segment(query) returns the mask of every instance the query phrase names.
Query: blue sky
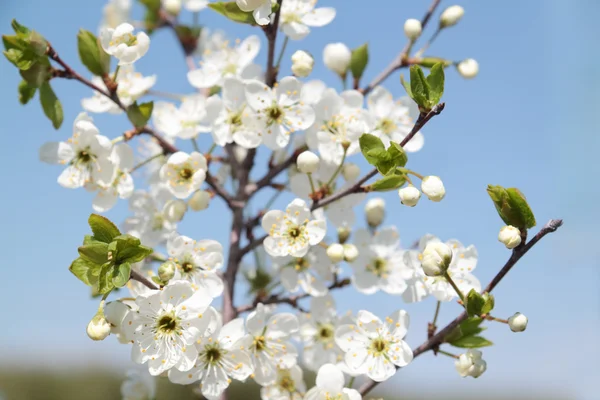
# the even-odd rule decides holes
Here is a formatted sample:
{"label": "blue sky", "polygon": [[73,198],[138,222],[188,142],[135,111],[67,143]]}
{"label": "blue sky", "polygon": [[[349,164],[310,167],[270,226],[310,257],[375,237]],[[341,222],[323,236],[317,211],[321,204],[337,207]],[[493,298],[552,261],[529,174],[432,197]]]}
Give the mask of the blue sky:
{"label": "blue sky", "polygon": [[[436,393],[448,390],[489,390],[508,395],[524,390],[588,399],[596,397],[599,315],[600,254],[597,238],[598,163],[595,154],[599,144],[596,114],[599,105],[598,52],[596,48],[598,3],[591,0],[569,1],[547,0],[488,2],[456,1],[467,9],[461,24],[443,33],[428,54],[457,60],[473,56],[480,63],[480,75],[468,82],[449,69],[445,94],[446,110],[425,127],[426,143],[422,151],[410,157],[411,169],[441,176],[449,193],[442,203],[423,201],[413,210],[400,206],[395,192],[384,196],[389,206],[388,223],[397,225],[406,247],[426,232],[478,246],[480,258],[476,274],[485,284],[510,255],[495,239],[502,224],[485,192],[487,183],[518,187],[526,194],[540,225],[552,218],[564,218],[566,226],[537,245],[496,289],[496,314],[504,318],[519,310],[529,316],[530,323],[526,333],[514,335],[503,325],[491,325],[485,335],[497,345],[484,351],[489,371],[479,380],[460,380],[449,359],[425,355],[388,382],[386,386]],[[121,366],[128,362],[128,351],[111,340],[95,344],[85,336],[85,327],[95,310],[95,302],[88,300],[87,289],[66,270],[87,227],[86,222],[92,206],[88,192],[63,189],[55,181],[61,169],[38,162],[38,148],[46,141],[64,140],[71,135],[71,123],[80,110],[79,99],[90,94],[89,89],[70,81],[52,82],[65,108],[65,122],[60,131],[54,131],[41,112],[37,99],[25,107],[18,105],[16,90],[19,75],[5,59],[0,61],[0,105],[5,153],[0,161],[6,194],[0,198],[3,226],[0,237],[4,249],[3,288],[0,292],[3,320],[12,322],[0,331],[0,368],[17,363],[25,367],[54,365],[60,355],[62,365],[86,365],[92,353],[103,364]],[[338,7],[337,18],[328,27],[318,28],[302,42],[291,42],[282,69],[289,72],[289,55],[301,48],[320,56],[325,43],[342,41],[352,48],[369,41],[370,61],[365,77],[368,81],[383,69],[405,43],[401,25],[406,18],[420,18],[430,1],[322,1],[318,4]],[[80,27],[96,31],[103,0],[8,1],[0,3],[0,32],[9,33],[11,17],[42,33],[68,62],[83,72],[76,53],[76,33]],[[158,32],[153,38],[149,53],[135,66],[145,74],[157,73],[157,90],[185,93],[192,91],[185,78],[186,67],[170,32]],[[406,307],[401,300],[382,295],[366,297],[350,290],[336,295],[340,310],[357,310],[364,306],[382,316],[400,307],[407,309],[413,321],[407,341],[414,347],[422,342],[434,309],[434,300]],[[192,215],[179,230],[189,236],[227,241],[229,224],[223,206],[215,200],[209,212]],[[226,29],[232,39],[260,32],[256,29],[234,24],[207,11],[199,18],[210,27]],[[124,116],[96,116],[101,133],[113,138],[129,127]],[[313,77],[337,84],[333,75],[317,60]],[[448,321],[460,312],[456,304],[442,307],[441,322]],[[107,215],[118,222],[128,214],[124,201]],[[398,96],[403,93],[396,73],[384,85]],[[256,61],[264,64],[265,51]]]}

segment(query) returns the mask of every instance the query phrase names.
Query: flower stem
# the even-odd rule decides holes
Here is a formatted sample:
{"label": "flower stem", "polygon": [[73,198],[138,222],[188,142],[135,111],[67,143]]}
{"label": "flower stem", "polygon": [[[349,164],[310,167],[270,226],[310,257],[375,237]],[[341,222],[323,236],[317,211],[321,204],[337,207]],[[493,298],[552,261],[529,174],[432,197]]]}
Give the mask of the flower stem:
{"label": "flower stem", "polygon": [[201,153],[200,149],[197,142],[196,138],[192,138],[191,141],[195,151],[199,153]]}
{"label": "flower stem", "polygon": [[463,305],[467,306],[466,305],[466,301],[463,294],[455,283],[450,276],[447,271],[443,273],[446,280],[447,280],[456,292],[463,303]]}
{"label": "flower stem", "polygon": [[209,149],[207,153],[208,154],[212,154],[212,153],[216,148],[217,147],[216,143],[213,143],[211,147]]}
{"label": "flower stem", "polygon": [[494,317],[490,315],[487,315],[485,319],[487,320],[494,321],[506,324],[510,323],[509,322],[507,319],[503,319]]}
{"label": "flower stem", "polygon": [[459,358],[459,356],[442,350],[437,350],[437,353],[445,355],[452,358],[457,359]]}
{"label": "flower stem", "polygon": [[436,306],[436,307],[432,324],[435,326],[438,318],[441,306],[441,301],[438,300]]}
{"label": "flower stem", "polygon": [[412,170],[404,168],[400,168],[400,170],[406,174],[410,174],[413,175],[418,178],[422,180],[423,180],[424,176]]}
{"label": "flower stem", "polygon": [[157,158],[163,156],[163,153],[159,153],[159,154],[154,155],[143,161],[134,166],[129,172],[132,173],[136,170],[147,164]]}
{"label": "flower stem", "polygon": [[311,193],[315,193],[315,188],[311,173],[307,173],[307,175],[310,185],[311,189]]}
{"label": "flower stem", "polygon": [[279,69],[284,54],[289,40],[288,36],[285,36],[285,38],[279,55],[276,63],[275,66],[276,69]]}
{"label": "flower stem", "polygon": [[328,188],[335,180],[341,171],[343,167],[346,158],[347,152],[347,147],[344,146],[343,156],[340,164],[336,170],[327,183]]}
{"label": "flower stem", "polygon": [[347,386],[348,388],[352,388],[353,385],[355,381],[356,376],[352,376],[349,381],[348,385]]}
{"label": "flower stem", "polygon": [[115,83],[120,69],[120,65],[117,65],[117,66],[113,75],[112,79]]}

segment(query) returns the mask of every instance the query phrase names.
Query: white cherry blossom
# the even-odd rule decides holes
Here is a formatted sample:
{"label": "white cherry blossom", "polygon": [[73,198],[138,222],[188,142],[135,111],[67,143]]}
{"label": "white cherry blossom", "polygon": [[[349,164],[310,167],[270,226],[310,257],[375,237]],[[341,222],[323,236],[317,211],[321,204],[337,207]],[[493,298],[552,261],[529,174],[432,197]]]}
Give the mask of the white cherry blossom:
{"label": "white cherry blossom", "polygon": [[127,371],[126,378],[123,382],[120,389],[122,397],[122,400],[151,400],[155,399],[156,393],[156,379],[145,371],[131,370]]}
{"label": "white cherry blossom", "polygon": [[65,142],[50,142],[43,144],[39,151],[39,157],[41,161],[51,164],[58,164],[67,166],[58,178],[58,183],[65,188],[75,189],[91,183],[109,184],[113,175],[113,165],[109,158],[112,150],[112,143],[107,137],[100,135],[98,129],[87,114],[81,112],[76,119],[73,126],[73,136]]}
{"label": "white cherry blossom", "polygon": [[112,208],[117,202],[119,198],[124,199],[128,199],[134,193],[134,181],[130,173],[134,165],[134,156],[133,151],[129,145],[125,143],[120,143],[114,146],[109,158],[113,165],[113,176],[109,184],[105,185],[92,183],[85,186],[87,190],[98,190],[93,202],[92,206],[95,212],[105,212]]}
{"label": "white cherry blossom", "polygon": [[264,242],[264,247],[267,253],[274,257],[281,257],[289,255],[296,257],[302,257],[307,253],[310,246],[316,245],[322,241],[326,233],[326,221],[322,219],[314,219],[304,200],[299,199],[295,199],[287,206],[286,211],[275,210],[271,210],[266,213],[262,220],[262,227],[269,235]]}
{"label": "white cherry blossom", "polygon": [[305,256],[296,258],[291,256],[281,257],[275,257],[273,260],[273,266],[278,272],[281,282],[285,289],[292,293],[297,291],[301,288],[306,293],[312,296],[323,296],[329,291],[325,282],[333,280],[333,266],[324,248],[319,246],[312,246]]}
{"label": "white cherry blossom", "polygon": [[302,39],[308,35],[310,31],[310,27],[321,27],[327,25],[335,18],[336,12],[334,8],[330,7],[315,8],[317,0],[287,0],[282,3],[281,9],[280,24],[281,29],[291,40],[298,40]]}
{"label": "white cherry blossom", "polygon": [[319,369],[316,380],[316,386],[308,391],[308,392],[304,398],[306,400],[326,400],[330,399],[351,400],[360,400],[363,398],[356,389],[345,388],[344,374],[340,368],[332,364],[325,364]]}
{"label": "white cherry blossom", "polygon": [[119,61],[118,65],[125,65],[132,64],[146,54],[149,48],[150,43],[150,39],[147,34],[143,32],[139,32],[133,36],[134,28],[130,23],[122,23],[114,29],[112,28],[104,28],[100,34],[100,43],[105,52],[117,58]]}
{"label": "white cherry blossom", "polygon": [[161,167],[160,174],[162,182],[166,183],[168,188],[175,197],[182,199],[189,197],[192,193],[199,189],[206,177],[207,165],[205,157],[201,154],[197,152],[193,152],[189,154],[180,151],[171,155],[165,164]]}
{"label": "white cherry blossom", "polygon": [[121,24],[128,21],[133,1],[134,0],[109,0],[103,9],[103,17],[102,21],[100,25],[100,31],[106,28],[115,28]]}
{"label": "white cherry blossom", "polygon": [[202,94],[197,94],[184,97],[179,109],[172,103],[160,101],[155,103],[152,115],[153,121],[158,131],[169,137],[184,139],[191,139],[197,137],[199,133],[206,133],[210,131],[211,121],[207,113],[217,106],[217,98],[212,98],[206,99]]}
{"label": "white cherry blossom", "polygon": [[385,381],[395,374],[397,367],[403,367],[409,364],[413,358],[413,353],[410,347],[403,339],[407,332],[409,324],[409,317],[405,310],[396,311],[386,318],[384,323],[378,317],[367,311],[361,310],[357,315],[355,323],[341,326],[336,330],[335,337],[337,343],[345,353],[345,360],[350,369],[366,374],[370,378],[377,382]]}
{"label": "white cherry blossom", "polygon": [[354,235],[354,241],[359,253],[358,257],[350,264],[353,270],[352,282],[358,291],[365,294],[372,294],[380,290],[390,294],[398,295],[403,293],[407,287],[406,279],[410,278],[410,271],[406,267],[403,260],[404,253],[400,248],[399,236],[395,227],[391,226],[378,230],[373,234],[365,229],[358,230]]}
{"label": "white cherry blossom", "polygon": [[222,85],[225,77],[232,76],[242,79],[255,79],[259,77],[261,69],[258,65],[253,63],[260,49],[260,40],[258,36],[252,35],[241,42],[237,42],[234,48],[229,47],[229,41],[223,41],[217,49],[208,48],[204,50],[203,59],[200,64],[200,68],[188,72],[187,76],[191,85],[197,88],[209,88]]}
{"label": "white cherry blossom", "polygon": [[198,338],[195,346],[198,356],[196,361],[192,368],[188,370],[171,369],[168,374],[170,382],[181,384],[189,384],[197,381],[201,381],[201,394],[209,400],[219,399],[221,395],[229,385],[231,381],[230,377],[240,381],[245,381],[252,372],[251,360],[247,352],[240,348],[240,341],[245,333],[243,319],[239,318],[231,321],[221,327],[220,320],[214,329],[207,336]]}
{"label": "white cherry blossom", "polygon": [[304,130],[311,126],[315,120],[315,114],[313,108],[307,105],[303,105],[300,99],[302,84],[297,78],[289,76],[282,79],[275,88],[271,89],[262,82],[255,80],[247,82],[245,91],[247,103],[250,108],[250,112],[244,114],[242,120],[244,124],[261,136],[264,144],[272,150],[284,148],[289,142],[291,133]]}
{"label": "white cherry blossom", "polygon": [[271,0],[236,0],[237,5],[242,11],[249,12],[253,12],[253,16],[255,20],[258,25],[267,25],[271,22],[269,16],[271,15],[272,9]]}
{"label": "white cherry blossom", "polygon": [[191,12],[198,12],[204,9],[208,6],[209,2],[209,0],[183,0],[183,5],[186,9],[187,10]]}
{"label": "white cherry blossom", "polygon": [[168,254],[171,260],[176,263],[177,271],[174,279],[181,279],[191,282],[194,289],[207,293],[213,298],[221,295],[224,288],[222,280],[214,271],[222,267],[224,259],[222,245],[216,241],[212,240],[201,240],[197,241],[185,236],[180,236],[176,235],[169,239],[167,243]]}
{"label": "white cherry blossom", "polygon": [[276,382],[274,384],[267,386],[261,388],[261,400],[302,400],[306,391],[306,387],[303,378],[303,370],[297,365],[287,369],[278,369]]}

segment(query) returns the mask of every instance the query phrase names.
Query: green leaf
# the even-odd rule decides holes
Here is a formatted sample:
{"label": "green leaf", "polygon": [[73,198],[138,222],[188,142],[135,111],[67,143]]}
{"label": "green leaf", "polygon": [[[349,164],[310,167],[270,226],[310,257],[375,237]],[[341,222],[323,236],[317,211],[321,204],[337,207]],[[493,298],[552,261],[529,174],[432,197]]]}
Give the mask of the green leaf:
{"label": "green leaf", "polygon": [[111,221],[104,217],[96,214],[91,214],[88,220],[88,223],[93,233],[93,239],[101,242],[108,243],[112,242],[114,238],[121,235],[119,230]]}
{"label": "green leaf", "polygon": [[29,35],[31,31],[26,27],[20,24],[15,20],[17,19],[13,19],[11,22],[11,26],[17,35],[22,36],[27,36]]}
{"label": "green leaf", "polygon": [[427,111],[431,108],[429,101],[430,95],[430,90],[429,85],[427,81],[421,68],[417,65],[410,66],[410,81],[412,97],[413,99],[419,106]]}
{"label": "green leaf", "polygon": [[483,337],[479,336],[466,336],[450,343],[453,346],[461,348],[478,348],[485,347],[493,345],[493,343]]}
{"label": "green leaf", "polygon": [[469,317],[477,316],[483,314],[482,310],[486,302],[482,295],[478,293],[475,289],[471,289],[471,290],[466,297],[466,310]]}
{"label": "green leaf", "polygon": [[517,188],[510,188],[506,189],[498,185],[496,186],[488,185],[487,191],[494,204],[499,215],[506,224],[514,226],[522,230],[530,228],[536,225],[536,221],[533,213],[526,200],[525,196]]}
{"label": "green leaf", "polygon": [[246,12],[241,10],[235,1],[226,2],[220,1],[222,2],[217,2],[208,4],[208,7],[220,14],[235,22],[247,24],[252,25],[256,25],[256,23],[252,12]]}
{"label": "green leaf", "polygon": [[488,293],[484,293],[482,296],[484,300],[485,301],[481,311],[482,314],[489,314],[493,309],[495,304],[495,300],[493,295]]}
{"label": "green leaf", "polygon": [[72,262],[69,269],[75,276],[88,286],[92,286],[94,284],[90,280],[88,275],[90,268],[90,264],[81,258],[78,258]]}
{"label": "green leaf", "polygon": [[401,73],[400,78],[401,84],[402,84],[405,90],[410,98],[413,98],[412,90],[411,89],[410,82],[408,82],[405,80],[403,75]]}
{"label": "green leaf", "polygon": [[160,26],[158,24],[161,18],[159,14],[161,5],[161,0],[138,0],[141,4],[145,6],[146,10],[144,20],[147,33],[150,34],[155,29]]}
{"label": "green leaf", "polygon": [[23,80],[19,83],[18,89],[19,95],[19,102],[24,105],[28,103],[34,96],[37,90],[38,89],[34,86],[30,85],[27,81]]}
{"label": "green leaf", "polygon": [[452,342],[457,340],[463,337],[476,335],[476,334],[480,333],[486,329],[486,327],[481,326],[483,319],[479,317],[472,317],[462,322],[449,334],[444,338],[444,342]]}
{"label": "green leaf", "polygon": [[3,52],[6,58],[14,65],[21,70],[27,70],[36,63],[37,57],[30,52],[26,50],[21,50],[13,48],[7,50]]}
{"label": "green leaf", "polygon": [[402,186],[406,182],[405,175],[390,174],[385,176],[381,179],[370,185],[371,191],[386,191],[396,189]]}
{"label": "green leaf", "polygon": [[109,251],[108,244],[100,242],[94,242],[96,243],[87,244],[78,248],[78,251],[81,257],[87,261],[97,264],[102,265],[108,261],[108,253]]}
{"label": "green leaf", "polygon": [[453,63],[452,61],[437,57],[426,57],[421,59],[416,63],[419,65],[426,68],[431,68],[436,64],[440,63],[445,67],[447,67],[454,64]]}
{"label": "green leaf", "polygon": [[434,65],[431,69],[430,73],[426,78],[428,85],[430,88],[430,95],[429,100],[432,106],[437,105],[442,97],[444,92],[444,84],[445,80],[444,69],[444,65],[441,63],[439,63]]}
{"label": "green leaf", "polygon": [[368,63],[369,57],[368,44],[366,43],[353,50],[351,56],[350,69],[354,78],[358,81],[362,76],[364,71]]}
{"label": "green leaf", "polygon": [[79,56],[82,62],[92,74],[100,76],[110,73],[110,56],[101,47],[96,36],[92,33],[81,28],[77,36]]}
{"label": "green leaf", "polygon": [[140,128],[146,125],[152,114],[153,108],[153,102],[142,103],[138,105],[136,101],[127,108],[127,115],[129,119],[136,128]]}
{"label": "green leaf", "polygon": [[38,88],[44,83],[48,81],[51,77],[51,70],[49,62],[45,59],[41,59],[32,65],[29,69],[25,70],[19,70],[20,74],[25,81],[31,86]]}
{"label": "green leaf", "polygon": [[390,155],[391,159],[396,167],[404,167],[408,160],[405,150],[397,143],[393,142],[390,142],[390,146],[387,150],[388,154]]}
{"label": "green leaf", "polygon": [[130,280],[131,267],[129,263],[123,263],[114,268],[113,272],[112,283],[117,287],[122,287]]}
{"label": "green leaf", "polygon": [[105,263],[101,268],[98,279],[98,283],[97,290],[99,294],[105,294],[109,292],[114,289],[114,285],[112,280],[114,272],[113,274],[115,266],[109,263]]}
{"label": "green leaf", "polygon": [[50,119],[52,123],[54,128],[57,129],[61,126],[64,118],[62,106],[55,94],[49,83],[45,81],[40,87],[40,101],[44,112],[46,116]]}
{"label": "green leaf", "polygon": [[157,276],[152,276],[151,279],[153,282],[160,286],[164,286],[164,282],[162,282],[162,280]]}
{"label": "green leaf", "polygon": [[377,137],[370,134],[366,133],[361,135],[359,139],[359,143],[362,153],[368,162],[372,165],[377,165],[377,162],[379,153],[377,153],[377,156],[368,156],[369,151],[377,149],[384,150],[386,149],[382,141]]}
{"label": "green leaf", "polygon": [[140,262],[153,253],[153,249],[142,245],[135,247],[128,247],[122,251],[118,252],[118,258],[119,262],[128,262],[133,263]]}

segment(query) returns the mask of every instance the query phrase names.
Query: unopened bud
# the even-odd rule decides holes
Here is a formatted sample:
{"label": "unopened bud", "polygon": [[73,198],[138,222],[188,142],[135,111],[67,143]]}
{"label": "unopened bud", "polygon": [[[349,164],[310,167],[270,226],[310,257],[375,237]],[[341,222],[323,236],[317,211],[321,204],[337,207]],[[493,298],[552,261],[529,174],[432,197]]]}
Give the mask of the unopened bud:
{"label": "unopened bud", "polygon": [[306,52],[302,50],[298,50],[293,54],[291,58],[292,62],[292,71],[295,76],[303,78],[308,76],[312,71],[314,64],[314,60],[312,56]]}
{"label": "unopened bud", "polygon": [[519,229],[513,226],[510,225],[502,227],[500,231],[498,236],[498,240],[505,245],[507,249],[512,249],[518,246],[521,242],[521,233]]}
{"label": "unopened bud", "polygon": [[176,270],[176,268],[175,263],[171,261],[167,261],[160,266],[158,270],[158,275],[160,279],[162,282],[166,283],[174,277]]}
{"label": "unopened bud", "polygon": [[358,258],[359,254],[358,248],[355,245],[351,244],[345,244],[343,245],[344,249],[344,257],[345,261],[349,262],[353,262],[354,261]]}
{"label": "unopened bud", "polygon": [[327,254],[330,259],[333,263],[338,263],[344,260],[344,246],[338,243],[335,243],[330,245],[327,249]]}
{"label": "unopened bud", "polygon": [[342,168],[342,175],[346,181],[351,182],[355,181],[359,176],[360,174],[360,169],[356,164],[352,163],[345,163],[343,167]]}
{"label": "unopened bud", "polygon": [[188,201],[188,204],[191,209],[195,211],[200,211],[208,208],[210,202],[211,196],[209,192],[202,190],[198,190],[200,191],[195,192]]}
{"label": "unopened bud", "polygon": [[440,28],[445,28],[453,26],[457,24],[464,15],[464,8],[458,5],[454,5],[445,9],[440,16]]}
{"label": "unopened bud", "polygon": [[304,173],[309,174],[313,173],[317,171],[319,167],[320,161],[319,157],[311,151],[304,151],[298,156],[297,161],[297,167],[300,172]]}
{"label": "unopened bud", "polygon": [[344,244],[348,239],[350,237],[351,231],[348,227],[344,226],[345,227],[341,227],[337,228],[338,242],[342,244]]}
{"label": "unopened bud", "polygon": [[351,58],[351,52],[345,44],[341,43],[332,43],[325,46],[323,54],[323,59],[326,67],[341,76],[345,76],[350,64]]}
{"label": "unopened bud", "polygon": [[171,199],[164,205],[163,210],[163,214],[165,218],[169,221],[174,223],[178,222],[182,220],[187,210],[187,206],[186,202],[180,199]]}
{"label": "unopened bud", "polygon": [[162,0],[162,5],[165,10],[166,11],[170,14],[174,16],[176,16],[180,13],[182,6],[182,0]]}
{"label": "unopened bud", "polygon": [[460,375],[463,377],[472,376],[470,377],[476,378],[483,374],[486,370],[487,366],[486,362],[482,359],[482,355],[481,351],[470,349],[465,353],[460,355],[458,360],[455,361],[455,366]]}
{"label": "unopened bud", "polygon": [[518,312],[511,316],[508,320],[508,324],[512,332],[521,332],[525,330],[527,326],[528,322],[528,318],[524,315]]}
{"label": "unopened bud", "polygon": [[418,202],[421,196],[421,192],[417,188],[410,184],[409,186],[402,188],[398,191],[399,196],[402,204],[407,206],[414,207]]}
{"label": "unopened bud", "polygon": [[423,257],[421,263],[424,273],[428,276],[439,276],[444,274],[447,270],[452,260],[452,249],[447,245],[441,242],[432,242],[428,244],[423,252]]}
{"label": "unopened bud", "polygon": [[416,19],[408,19],[405,21],[404,28],[404,32],[407,38],[408,38],[413,41],[417,39],[421,34],[422,30],[422,26],[420,21]]}
{"label": "unopened bud", "polygon": [[111,330],[111,325],[106,319],[102,309],[100,309],[96,315],[92,319],[89,323],[86,330],[87,334],[92,340],[97,341],[104,340],[110,334]]}
{"label": "unopened bud", "polygon": [[479,71],[479,67],[478,62],[474,59],[465,59],[457,64],[457,69],[459,73],[463,78],[467,79],[471,79],[476,77]]}
{"label": "unopened bud", "polygon": [[439,177],[435,176],[427,176],[422,179],[421,188],[422,192],[432,201],[437,202],[441,201],[445,196],[445,189],[442,181]]}
{"label": "unopened bud", "polygon": [[367,221],[370,227],[374,228],[378,226],[382,223],[385,216],[385,201],[381,198],[373,198],[368,201],[365,207],[365,212]]}

